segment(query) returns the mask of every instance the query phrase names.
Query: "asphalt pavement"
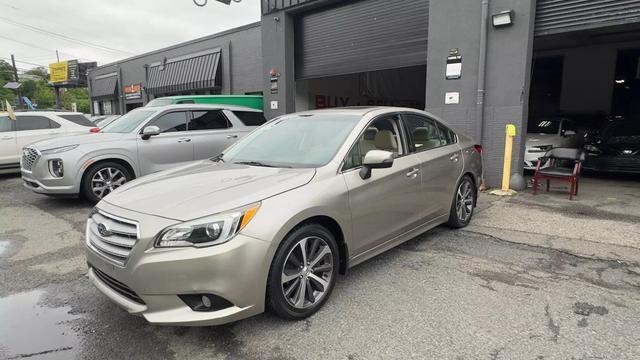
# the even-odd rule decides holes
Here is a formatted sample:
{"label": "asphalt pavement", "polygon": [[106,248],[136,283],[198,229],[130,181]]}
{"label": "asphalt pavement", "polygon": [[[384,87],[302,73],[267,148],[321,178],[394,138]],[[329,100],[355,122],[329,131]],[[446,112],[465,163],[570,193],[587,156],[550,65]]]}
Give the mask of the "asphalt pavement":
{"label": "asphalt pavement", "polygon": [[[84,223],[91,206],[79,199],[52,199],[34,194],[23,188],[18,176],[0,176],[0,358],[17,359],[425,359],[640,359],[640,267],[631,261],[588,256],[568,249],[527,243],[522,232],[503,232],[498,236],[467,230],[435,229],[352,269],[339,279],[333,294],[322,310],[307,320],[296,322],[282,320],[267,314],[219,327],[192,328],[153,326],[138,317],[130,316],[99,293],[87,280],[83,244]],[[481,207],[482,212],[490,214],[490,207]]]}

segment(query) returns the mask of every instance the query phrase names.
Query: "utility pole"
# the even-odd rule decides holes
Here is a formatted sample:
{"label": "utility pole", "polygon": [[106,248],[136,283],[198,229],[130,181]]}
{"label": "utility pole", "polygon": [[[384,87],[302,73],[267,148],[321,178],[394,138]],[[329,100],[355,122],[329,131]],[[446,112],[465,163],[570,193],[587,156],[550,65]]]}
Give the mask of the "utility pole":
{"label": "utility pole", "polygon": [[[19,83],[19,79],[16,65],[15,64],[15,59],[13,54],[11,54],[11,59],[14,72],[15,82],[18,83]],[[21,91],[19,86],[16,90],[18,98],[18,108],[21,109],[22,109],[22,104]]]}
{"label": "utility pole", "polygon": [[[55,107],[56,109],[60,109],[61,107],[60,88],[59,87],[54,85],[55,101]],[[56,50],[56,54],[57,62],[60,62],[59,57],[59,53],[57,49]]]}

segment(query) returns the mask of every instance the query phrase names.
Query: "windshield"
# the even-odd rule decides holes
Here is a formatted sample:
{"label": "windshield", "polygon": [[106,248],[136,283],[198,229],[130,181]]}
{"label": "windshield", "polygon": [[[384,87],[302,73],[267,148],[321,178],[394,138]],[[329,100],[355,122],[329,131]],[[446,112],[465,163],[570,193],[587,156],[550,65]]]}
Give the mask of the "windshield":
{"label": "windshield", "polygon": [[262,126],[229,148],[222,158],[223,161],[233,163],[253,163],[249,165],[284,167],[317,167],[325,165],[332,159],[349,134],[360,119],[357,115],[316,114],[309,116],[302,116],[296,115],[276,119]]}
{"label": "windshield", "polygon": [[530,121],[528,128],[528,133],[545,134],[558,134],[560,127],[561,120],[557,119],[544,119],[537,121]]}
{"label": "windshield", "polygon": [[154,107],[170,105],[174,103],[174,100],[172,99],[163,98],[159,98],[151,101],[145,106],[148,107]]}
{"label": "windshield", "polygon": [[149,110],[146,111],[142,110],[133,110],[110,123],[100,130],[101,133],[129,133],[133,131],[143,122],[152,116],[157,111]]}
{"label": "windshield", "polygon": [[623,120],[612,122],[603,132],[604,137],[620,137],[627,136],[631,137],[636,136],[640,136],[640,121],[632,121]]}

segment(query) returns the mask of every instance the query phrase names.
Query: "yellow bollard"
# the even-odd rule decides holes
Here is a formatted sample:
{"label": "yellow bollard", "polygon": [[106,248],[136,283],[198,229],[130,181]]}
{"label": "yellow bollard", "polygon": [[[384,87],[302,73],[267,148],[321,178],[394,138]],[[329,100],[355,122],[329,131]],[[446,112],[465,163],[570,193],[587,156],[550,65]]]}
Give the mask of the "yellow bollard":
{"label": "yellow bollard", "polygon": [[516,127],[512,124],[508,124],[506,127],[506,132],[505,149],[503,171],[502,187],[501,190],[496,190],[491,192],[492,195],[507,196],[513,195],[517,192],[509,189],[510,184],[511,166],[512,155],[513,145],[513,139],[516,135]]}

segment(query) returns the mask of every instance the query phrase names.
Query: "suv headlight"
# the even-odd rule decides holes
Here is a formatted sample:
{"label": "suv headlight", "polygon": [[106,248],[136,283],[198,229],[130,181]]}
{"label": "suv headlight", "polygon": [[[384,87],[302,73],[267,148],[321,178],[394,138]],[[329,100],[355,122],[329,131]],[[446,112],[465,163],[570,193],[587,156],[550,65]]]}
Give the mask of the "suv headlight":
{"label": "suv headlight", "polygon": [[256,214],[260,206],[260,203],[256,203],[243,208],[187,222],[170,227],[162,231],[156,241],[155,246],[159,248],[182,247],[205,247],[222,244],[230,240],[240,231],[246,227]]}
{"label": "suv headlight", "polygon": [[76,145],[72,145],[55,148],[41,151],[41,154],[45,155],[46,154],[56,154],[66,152],[74,149],[78,147],[80,145],[78,144],[74,144]]}
{"label": "suv headlight", "polygon": [[584,149],[589,152],[596,153],[601,153],[601,150],[595,146],[590,144],[588,144],[584,146]]}

